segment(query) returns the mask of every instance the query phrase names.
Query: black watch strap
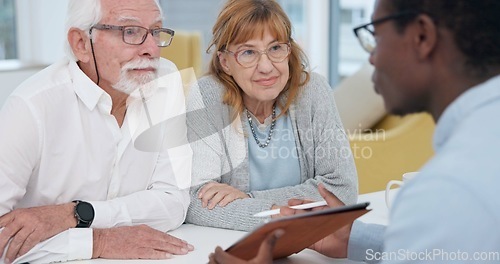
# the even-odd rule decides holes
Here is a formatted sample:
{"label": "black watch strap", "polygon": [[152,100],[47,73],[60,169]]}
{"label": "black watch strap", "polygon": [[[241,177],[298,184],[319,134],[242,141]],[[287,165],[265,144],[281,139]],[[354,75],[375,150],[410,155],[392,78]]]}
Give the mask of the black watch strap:
{"label": "black watch strap", "polygon": [[75,219],[77,220],[77,224],[76,227],[79,228],[86,228],[90,227],[94,219],[95,214],[93,206],[89,203],[84,201],[78,200],[74,200],[76,201],[72,201],[75,203],[74,212]]}

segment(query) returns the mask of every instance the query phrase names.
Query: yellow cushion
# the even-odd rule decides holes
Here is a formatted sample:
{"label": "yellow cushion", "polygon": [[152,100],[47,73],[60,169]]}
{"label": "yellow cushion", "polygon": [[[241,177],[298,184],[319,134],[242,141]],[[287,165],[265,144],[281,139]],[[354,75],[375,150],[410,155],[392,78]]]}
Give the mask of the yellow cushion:
{"label": "yellow cushion", "polygon": [[384,190],[388,181],[394,179],[401,179],[403,173],[413,171],[418,171],[423,164],[428,161],[433,154],[432,143],[432,138],[434,131],[434,122],[431,116],[427,114],[414,114],[403,117],[399,117],[388,115],[367,133],[357,133],[353,135],[349,135],[351,147],[354,156],[359,179],[359,194]]}
{"label": "yellow cushion", "polygon": [[199,77],[202,73],[202,67],[201,44],[201,36],[199,32],[177,31],[176,29],[174,37],[170,46],[161,49],[161,56],[170,60],[175,63],[179,70],[185,69],[191,67],[193,67],[196,74]]}

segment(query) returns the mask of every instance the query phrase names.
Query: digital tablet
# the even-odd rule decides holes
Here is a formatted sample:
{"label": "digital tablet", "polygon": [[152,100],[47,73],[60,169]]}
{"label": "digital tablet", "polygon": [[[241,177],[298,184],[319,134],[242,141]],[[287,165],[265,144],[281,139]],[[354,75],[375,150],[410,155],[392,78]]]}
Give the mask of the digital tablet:
{"label": "digital tablet", "polygon": [[273,259],[283,258],[295,253],[299,252],[304,249],[344,226],[350,223],[362,215],[368,212],[366,208],[370,203],[362,203],[317,211],[280,218],[272,220],[256,229],[225,250],[232,255],[245,260],[249,260],[255,257],[263,240],[267,237],[267,235],[275,230],[280,229],[285,231],[283,235],[277,240],[273,253]]}

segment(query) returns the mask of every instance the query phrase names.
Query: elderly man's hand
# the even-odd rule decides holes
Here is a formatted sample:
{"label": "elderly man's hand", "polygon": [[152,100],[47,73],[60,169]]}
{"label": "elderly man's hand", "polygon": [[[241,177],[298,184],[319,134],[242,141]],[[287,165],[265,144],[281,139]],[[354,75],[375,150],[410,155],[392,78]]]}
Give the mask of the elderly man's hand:
{"label": "elderly man's hand", "polygon": [[105,229],[93,229],[94,235],[93,254],[92,258],[121,259],[167,259],[172,257],[172,255],[184,255],[195,248],[185,241],[162,232],[145,225],[138,226],[128,226]]}
{"label": "elderly man's hand", "polygon": [[258,253],[256,257],[249,261],[242,260],[231,255],[227,253],[219,247],[217,247],[214,253],[210,254],[209,259],[209,264],[269,264],[273,262],[273,258],[272,253],[277,240],[283,235],[284,231],[280,229],[278,229],[268,235],[267,236],[260,246]]}
{"label": "elderly man's hand", "polygon": [[6,253],[5,257],[7,264],[30,250],[37,244],[68,229],[76,226],[76,220],[74,216],[74,203],[65,203],[67,204],[44,206],[29,208],[17,209],[0,217],[0,227],[4,228],[0,234],[0,255],[1,257],[8,242],[11,241]]}

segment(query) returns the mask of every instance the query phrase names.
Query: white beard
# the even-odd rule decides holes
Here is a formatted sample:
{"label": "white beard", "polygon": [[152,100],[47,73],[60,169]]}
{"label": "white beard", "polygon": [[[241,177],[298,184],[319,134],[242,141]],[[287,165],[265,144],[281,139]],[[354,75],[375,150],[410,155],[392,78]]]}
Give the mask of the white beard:
{"label": "white beard", "polygon": [[[111,86],[115,89],[122,92],[128,94],[130,94],[139,88],[157,79],[158,75],[159,63],[159,59],[140,59],[138,60],[130,61],[121,68],[120,74],[118,82]],[[144,69],[147,68],[153,68],[157,71],[145,73],[139,76],[130,76],[129,71],[133,69]]]}

